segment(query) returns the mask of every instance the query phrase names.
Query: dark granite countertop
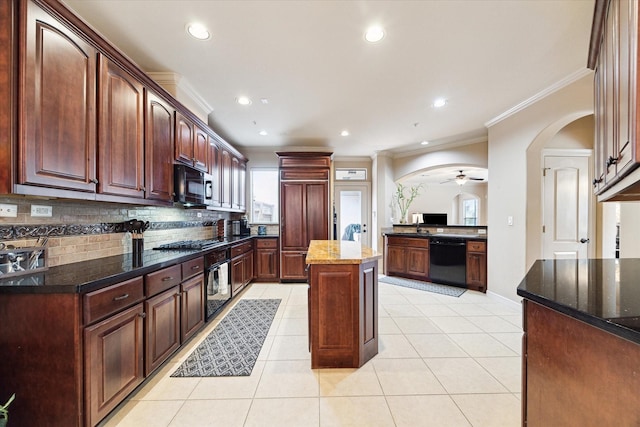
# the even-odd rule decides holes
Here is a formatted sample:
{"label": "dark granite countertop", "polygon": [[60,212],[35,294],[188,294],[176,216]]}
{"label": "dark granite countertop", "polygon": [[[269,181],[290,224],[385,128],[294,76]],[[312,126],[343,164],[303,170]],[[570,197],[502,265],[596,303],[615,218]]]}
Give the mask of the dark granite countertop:
{"label": "dark granite countertop", "polygon": [[517,294],[530,300],[633,342],[640,344],[640,263],[640,259],[584,259],[580,260],[539,260],[535,262],[518,287]]}
{"label": "dark granite countertop", "polygon": [[0,294],[15,293],[39,293],[43,294],[64,293],[85,293],[142,275],[204,255],[208,252],[232,246],[233,244],[252,239],[258,236],[234,236],[207,250],[144,250],[141,264],[134,266],[133,258],[131,253],[51,267],[46,270],[35,273],[12,277],[0,280]]}
{"label": "dark granite countertop", "polygon": [[425,232],[415,233],[405,232],[407,233],[399,232],[385,232],[384,235],[387,236],[412,237],[425,238],[436,238],[441,237],[446,238],[466,240],[487,240],[487,235],[485,234],[482,235],[478,234],[466,234],[444,233],[431,233]]}

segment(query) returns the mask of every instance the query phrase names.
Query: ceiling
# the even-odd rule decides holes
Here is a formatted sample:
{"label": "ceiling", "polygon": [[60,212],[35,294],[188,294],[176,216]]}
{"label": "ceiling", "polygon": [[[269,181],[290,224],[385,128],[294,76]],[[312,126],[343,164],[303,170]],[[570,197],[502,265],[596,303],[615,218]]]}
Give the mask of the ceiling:
{"label": "ceiling", "polygon": [[[307,147],[332,150],[336,156],[370,156],[379,151],[395,153],[424,149],[420,141],[429,141],[428,148],[444,144],[487,140],[485,124],[534,96],[586,69],[588,48],[594,0],[337,1],[231,1],[65,0],[66,4],[147,72],[177,72],[211,108],[210,125],[239,150]],[[196,41],[185,32],[187,22],[202,22],[213,34],[208,41]],[[385,27],[385,37],[375,45],[364,40],[365,29],[374,23]],[[252,105],[240,106],[235,99],[244,94],[252,99]],[[445,106],[438,109],[431,105],[438,96],[448,99]],[[340,136],[342,130],[349,130],[349,136]]]}

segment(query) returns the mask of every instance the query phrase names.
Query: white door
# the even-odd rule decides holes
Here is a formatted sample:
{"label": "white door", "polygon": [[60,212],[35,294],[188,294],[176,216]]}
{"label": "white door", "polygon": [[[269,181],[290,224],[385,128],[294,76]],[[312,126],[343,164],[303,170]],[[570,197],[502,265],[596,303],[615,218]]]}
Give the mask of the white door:
{"label": "white door", "polygon": [[589,163],[590,157],[576,157],[554,156],[544,156],[543,211],[543,258],[548,259],[571,259],[588,258],[589,232],[589,208],[591,196],[589,178]]}
{"label": "white door", "polygon": [[337,240],[358,241],[370,247],[370,234],[368,227],[370,222],[371,212],[369,195],[370,191],[368,183],[335,183],[335,190],[336,215],[335,228],[335,237]]}

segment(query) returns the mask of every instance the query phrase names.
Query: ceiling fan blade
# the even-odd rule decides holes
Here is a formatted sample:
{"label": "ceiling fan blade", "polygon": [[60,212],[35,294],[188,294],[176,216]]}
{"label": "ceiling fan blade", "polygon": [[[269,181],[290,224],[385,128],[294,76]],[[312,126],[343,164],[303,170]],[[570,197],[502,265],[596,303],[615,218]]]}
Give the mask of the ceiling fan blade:
{"label": "ceiling fan blade", "polygon": [[456,179],[448,179],[446,180],[439,183],[442,184],[454,181]]}
{"label": "ceiling fan blade", "polygon": [[472,180],[479,181],[484,181],[484,178],[478,178],[470,177],[466,179]]}

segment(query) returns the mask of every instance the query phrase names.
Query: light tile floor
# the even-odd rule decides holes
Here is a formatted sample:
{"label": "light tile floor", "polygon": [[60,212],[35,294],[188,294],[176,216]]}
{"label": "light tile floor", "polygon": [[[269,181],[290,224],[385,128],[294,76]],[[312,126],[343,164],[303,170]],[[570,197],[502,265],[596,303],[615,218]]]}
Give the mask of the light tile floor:
{"label": "light tile floor", "polygon": [[307,284],[253,284],[240,298],[281,298],[282,301],[252,374],[246,377],[200,378],[170,378],[171,374],[203,338],[215,327],[222,315],[213,321],[153,377],[149,383],[135,393],[101,424],[106,427],[250,426],[269,427],[387,426],[408,427],[436,426],[515,427],[520,425],[521,349],[521,312],[517,304],[501,301],[470,290],[458,298],[379,283],[379,354],[359,369],[310,369],[310,355],[307,349]]}

